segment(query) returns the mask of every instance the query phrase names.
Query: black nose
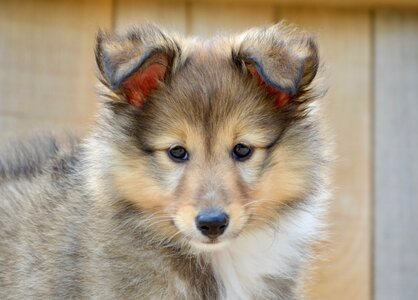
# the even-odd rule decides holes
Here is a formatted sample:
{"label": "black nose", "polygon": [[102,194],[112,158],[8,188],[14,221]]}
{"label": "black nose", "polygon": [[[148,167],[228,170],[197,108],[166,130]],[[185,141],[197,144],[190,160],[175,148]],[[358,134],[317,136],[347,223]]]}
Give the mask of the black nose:
{"label": "black nose", "polygon": [[227,214],[223,212],[219,211],[206,211],[208,212],[203,212],[199,214],[196,218],[196,223],[197,227],[202,233],[204,235],[212,239],[214,239],[224,233],[227,227],[229,222],[229,218]]}

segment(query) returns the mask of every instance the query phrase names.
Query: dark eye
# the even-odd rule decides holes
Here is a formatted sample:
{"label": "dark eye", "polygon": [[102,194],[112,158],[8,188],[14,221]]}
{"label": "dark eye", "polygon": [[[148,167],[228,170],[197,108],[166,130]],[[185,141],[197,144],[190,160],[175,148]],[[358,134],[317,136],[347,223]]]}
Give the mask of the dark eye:
{"label": "dark eye", "polygon": [[173,161],[178,162],[182,162],[187,161],[189,156],[187,150],[184,148],[180,146],[177,146],[170,148],[168,151],[169,156]]}
{"label": "dark eye", "polygon": [[249,159],[252,153],[252,148],[243,144],[240,143],[240,144],[235,145],[232,152],[232,155],[235,160],[242,161]]}

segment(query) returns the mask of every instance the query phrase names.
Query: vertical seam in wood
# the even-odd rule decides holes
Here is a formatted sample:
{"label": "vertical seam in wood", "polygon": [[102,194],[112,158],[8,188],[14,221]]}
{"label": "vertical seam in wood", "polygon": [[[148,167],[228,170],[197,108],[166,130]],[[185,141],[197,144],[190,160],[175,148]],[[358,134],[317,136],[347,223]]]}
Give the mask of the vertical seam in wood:
{"label": "vertical seam in wood", "polygon": [[190,35],[192,32],[192,5],[193,5],[191,1],[185,1],[185,16],[186,20],[185,21],[186,31],[186,35]]}
{"label": "vertical seam in wood", "polygon": [[116,30],[116,5],[117,7],[116,1],[119,1],[117,0],[110,0],[111,10],[111,18],[110,16],[111,21],[110,22],[111,30],[114,31]]}
{"label": "vertical seam in wood", "polygon": [[279,5],[274,5],[274,16],[273,14],[274,21],[275,23],[279,22],[280,15],[280,11],[279,13],[281,6]]}
{"label": "vertical seam in wood", "polygon": [[369,11],[370,51],[371,58],[370,61],[370,111],[370,158],[370,213],[370,267],[370,299],[374,300],[375,294],[375,225],[376,227],[375,216],[376,201],[375,194],[375,161],[376,153],[375,148],[376,144],[375,135],[375,113],[376,101],[375,97],[376,93],[375,88],[376,72],[375,68],[376,62],[376,50],[375,27],[375,10],[373,9]]}

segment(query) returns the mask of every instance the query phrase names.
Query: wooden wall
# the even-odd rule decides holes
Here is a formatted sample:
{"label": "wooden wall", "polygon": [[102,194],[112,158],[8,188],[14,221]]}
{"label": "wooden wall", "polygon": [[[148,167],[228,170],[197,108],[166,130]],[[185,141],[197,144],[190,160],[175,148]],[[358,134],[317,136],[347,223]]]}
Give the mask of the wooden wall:
{"label": "wooden wall", "polygon": [[93,54],[94,37],[98,26],[111,27],[112,13],[111,0],[95,1],[30,1],[18,0],[16,1],[0,1],[0,137],[24,133],[35,128],[43,128],[51,130],[62,128],[72,128],[76,130],[84,130],[96,108],[94,92],[94,76],[95,72]]}
{"label": "wooden wall", "polygon": [[[305,5],[295,6],[283,5],[281,1],[266,1],[224,2],[110,0],[90,1],[22,1],[0,1],[0,138],[22,134],[40,127],[48,129],[70,128],[84,132],[94,118],[96,110],[93,45],[96,28],[120,29],[148,20],[156,22],[181,33],[207,36],[220,31],[238,31],[256,25],[272,23],[284,18],[317,34],[329,89],[324,101],[327,120],[334,134],[339,158],[333,177],[335,193],[330,209],[331,238],[323,253],[325,258],[318,266],[318,279],[311,284],[311,298],[325,300],[418,299],[418,217],[418,154],[418,12],[410,9],[396,11],[364,6],[353,8],[338,1],[325,1],[323,6]],[[379,5],[385,1],[373,1]]]}
{"label": "wooden wall", "polygon": [[388,11],[377,11],[375,18],[375,83],[375,125],[374,129],[375,139],[375,244],[376,248],[375,257],[376,299],[380,300],[403,299],[418,299],[418,161],[418,14],[414,12]]}

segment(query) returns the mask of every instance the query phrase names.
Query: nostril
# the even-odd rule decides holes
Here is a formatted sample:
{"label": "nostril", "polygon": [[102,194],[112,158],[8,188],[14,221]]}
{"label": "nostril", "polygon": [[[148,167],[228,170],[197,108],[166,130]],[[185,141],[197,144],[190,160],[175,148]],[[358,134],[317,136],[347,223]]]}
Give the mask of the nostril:
{"label": "nostril", "polygon": [[213,239],[219,236],[224,233],[227,227],[229,222],[229,218],[227,214],[221,211],[207,211],[199,214],[196,218],[196,223],[197,227],[202,234],[209,237]]}

